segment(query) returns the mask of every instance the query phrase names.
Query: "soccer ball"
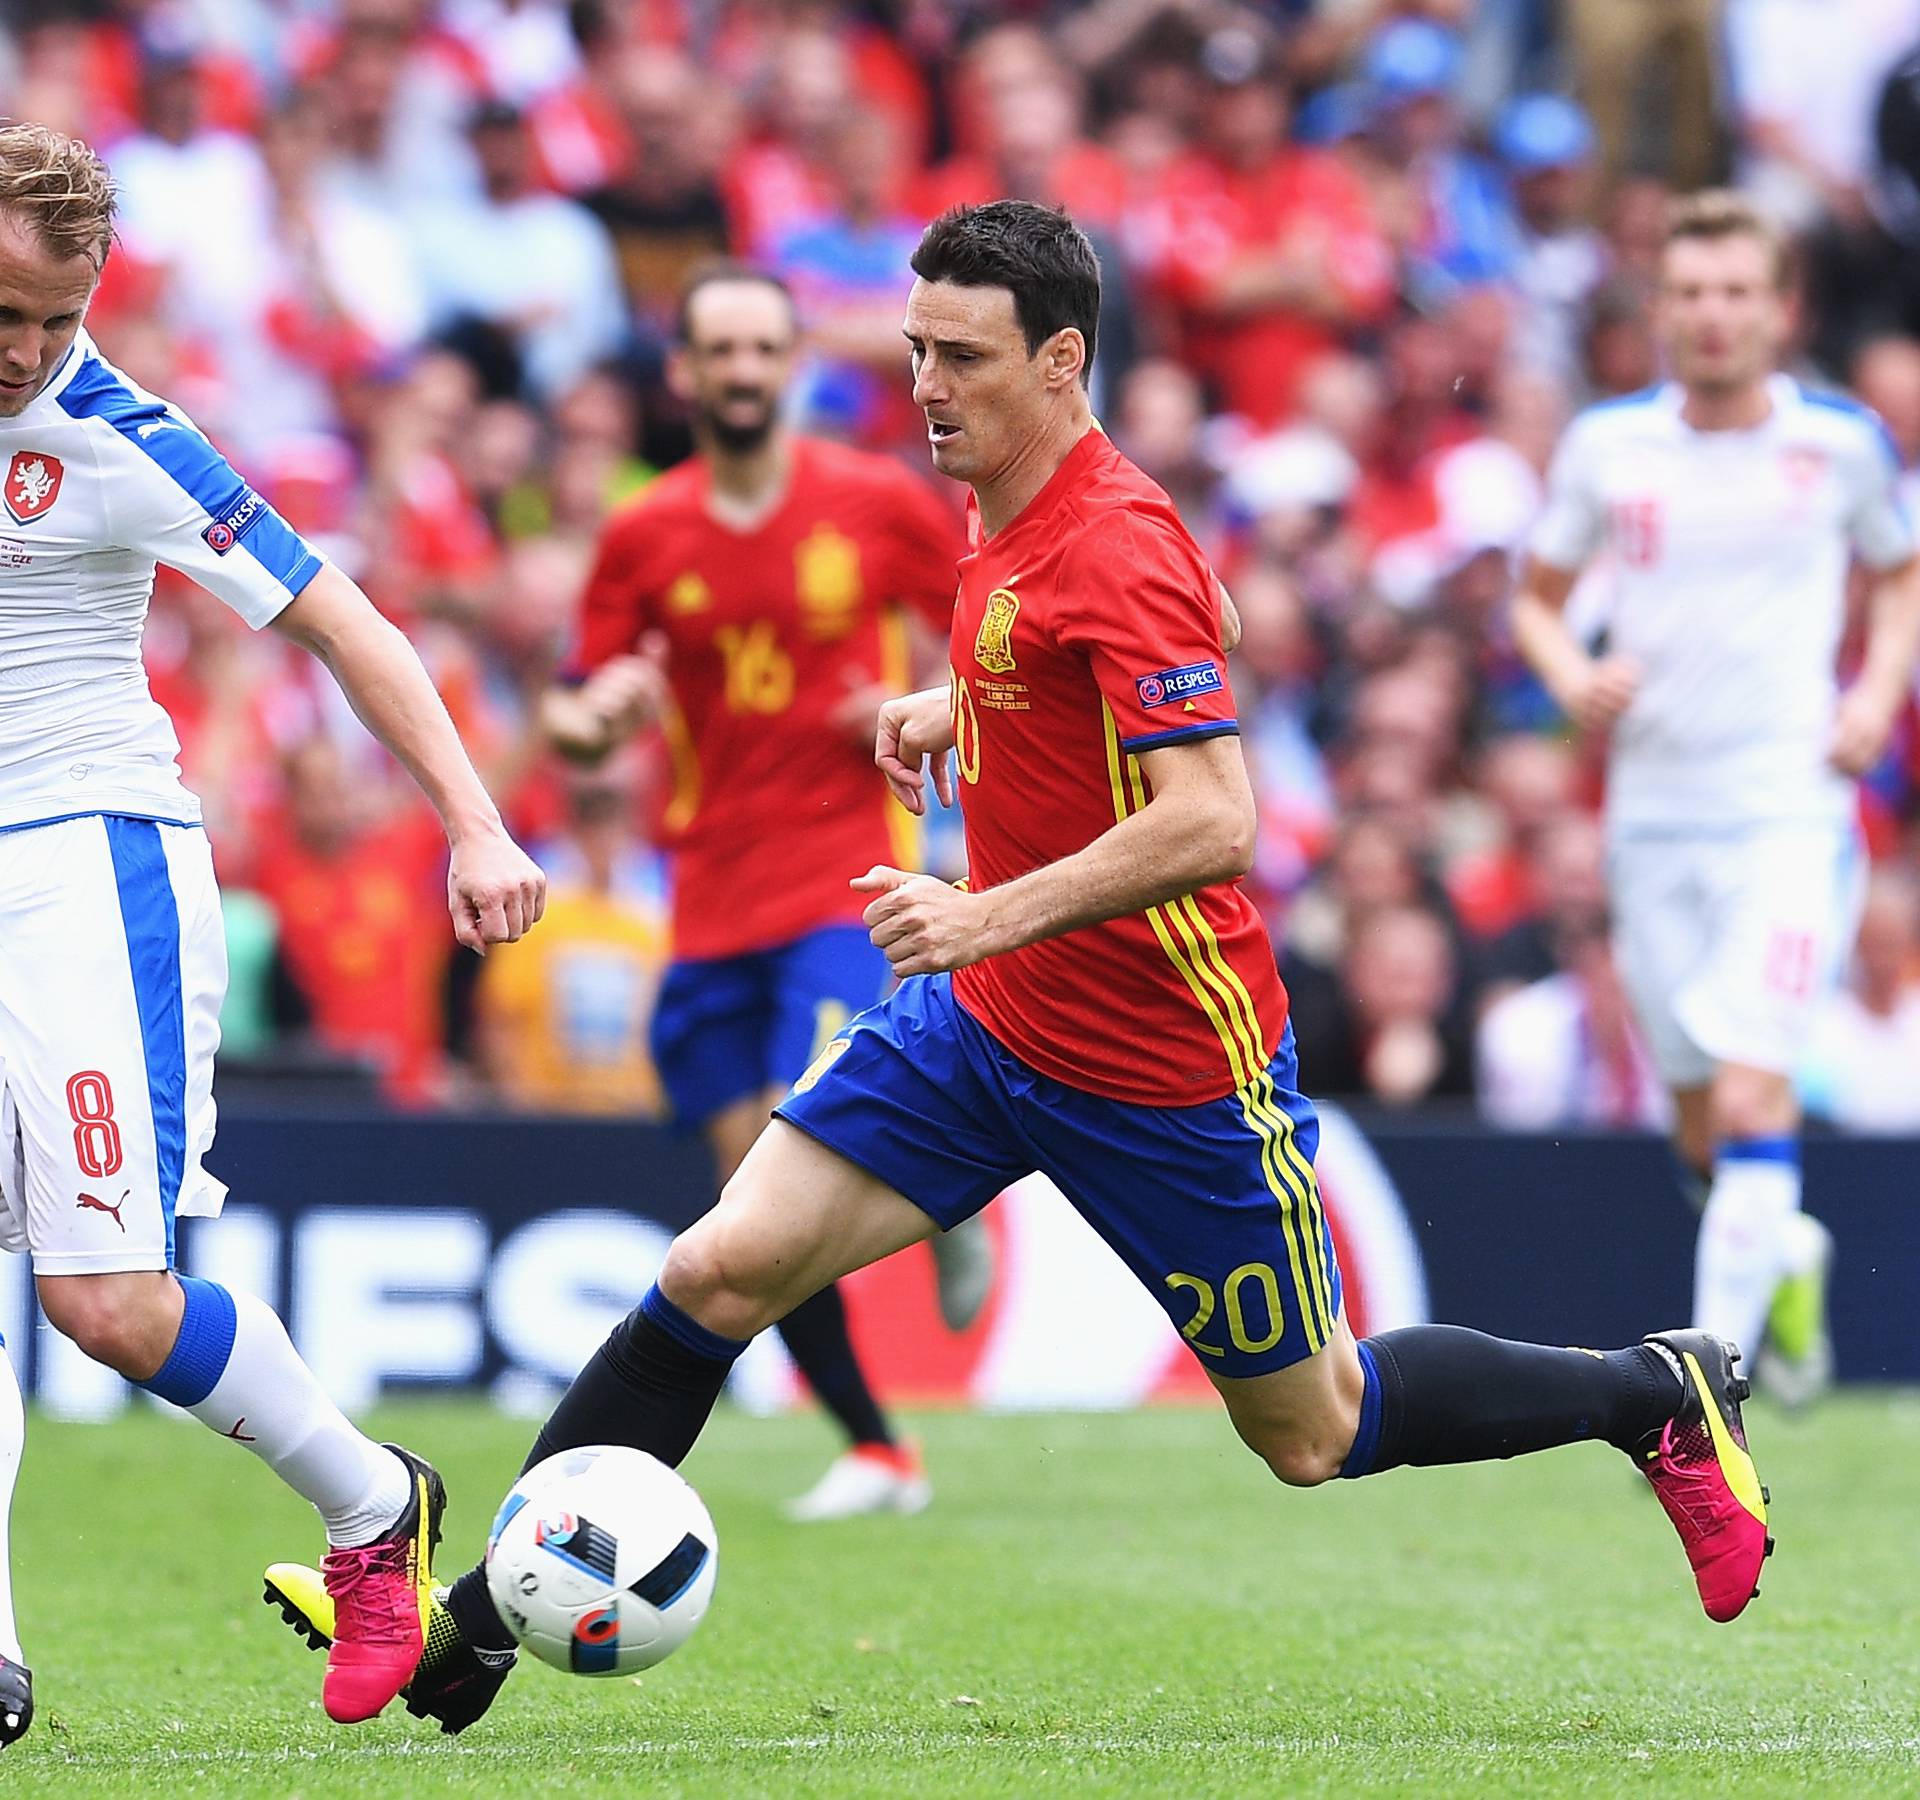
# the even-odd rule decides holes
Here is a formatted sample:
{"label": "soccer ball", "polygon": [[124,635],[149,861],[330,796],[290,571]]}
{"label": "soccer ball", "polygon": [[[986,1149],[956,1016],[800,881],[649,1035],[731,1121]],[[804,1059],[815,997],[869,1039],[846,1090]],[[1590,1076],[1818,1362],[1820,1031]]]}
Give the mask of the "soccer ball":
{"label": "soccer ball", "polygon": [[595,1446],[563,1451],[528,1470],[504,1499],[490,1531],[485,1564],[493,1604],[520,1643],[545,1663],[580,1676],[615,1676],[654,1666],[685,1642],[707,1610],[716,1583],[717,1539],[710,1516],[695,1490],[674,1471],[650,1455],[627,1447]]}

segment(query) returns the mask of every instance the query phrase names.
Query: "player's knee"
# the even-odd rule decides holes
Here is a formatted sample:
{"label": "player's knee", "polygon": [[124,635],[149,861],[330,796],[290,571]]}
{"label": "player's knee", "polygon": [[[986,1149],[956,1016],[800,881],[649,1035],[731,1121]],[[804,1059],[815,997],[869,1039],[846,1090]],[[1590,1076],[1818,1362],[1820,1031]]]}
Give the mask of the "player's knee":
{"label": "player's knee", "polygon": [[1290,1487],[1316,1487],[1339,1476],[1358,1427],[1358,1409],[1335,1405],[1323,1415],[1305,1419],[1236,1424],[1245,1443],[1264,1461],[1276,1478]]}
{"label": "player's knee", "polygon": [[150,1378],[164,1362],[177,1334],[178,1307],[169,1305],[171,1281],[150,1277],[135,1279],[114,1275],[44,1277],[37,1284],[41,1307],[50,1324],[94,1360],[136,1381]]}
{"label": "player's knee", "polygon": [[681,1233],[670,1247],[658,1280],[663,1293],[693,1318],[725,1336],[747,1339],[771,1325],[787,1310],[782,1289],[782,1268],[752,1233],[740,1231],[716,1211]]}
{"label": "player's knee", "polygon": [[1346,1445],[1337,1445],[1327,1438],[1306,1434],[1291,1434],[1266,1444],[1255,1447],[1273,1474],[1283,1483],[1291,1487],[1306,1488],[1315,1487],[1337,1478],[1345,1461]]}

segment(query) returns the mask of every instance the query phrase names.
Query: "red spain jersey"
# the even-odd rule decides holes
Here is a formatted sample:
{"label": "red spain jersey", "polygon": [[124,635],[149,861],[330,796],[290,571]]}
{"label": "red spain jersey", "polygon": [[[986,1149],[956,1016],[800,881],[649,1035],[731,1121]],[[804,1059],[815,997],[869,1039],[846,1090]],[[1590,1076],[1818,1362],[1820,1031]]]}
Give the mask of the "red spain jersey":
{"label": "red spain jersey", "polygon": [[[1029,506],[1007,527],[974,547],[962,561],[951,639],[953,721],[972,891],[981,891],[1073,854],[1149,801],[1151,791],[1138,756],[1159,747],[1238,731],[1222,655],[1217,580],[1166,494],[1094,429],[1084,437]],[[955,996],[1002,1043],[1037,1070],[1073,1087],[1136,1104],[1179,1106],[1215,1101],[1253,1080],[1279,1046],[1288,1007],[1262,920],[1237,884],[1220,884],[1173,902],[984,960],[954,974]]]}
{"label": "red spain jersey", "polygon": [[961,528],[926,483],[892,461],[819,440],[795,439],[787,494],[754,530],[735,530],[709,511],[707,471],[699,458],[670,470],[607,524],[585,594],[573,672],[582,677],[656,630],[665,636],[673,706],[664,724],[675,776],[662,833],[674,856],[673,953],[686,959],[730,956],[777,946],[824,925],[857,920],[866,902],[847,883],[876,863],[913,864],[919,840],[914,820],[890,797],[873,761],[872,734],[836,717],[853,694],[878,682],[895,694],[908,686],[905,606],[947,630]]}

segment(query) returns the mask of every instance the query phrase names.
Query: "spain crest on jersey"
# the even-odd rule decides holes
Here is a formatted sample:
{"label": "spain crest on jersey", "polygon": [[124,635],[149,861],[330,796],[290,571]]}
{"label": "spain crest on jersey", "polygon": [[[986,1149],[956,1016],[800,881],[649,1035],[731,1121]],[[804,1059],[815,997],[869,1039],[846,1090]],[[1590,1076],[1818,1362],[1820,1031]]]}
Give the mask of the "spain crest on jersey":
{"label": "spain crest on jersey", "polygon": [[795,548],[796,596],[808,630],[818,636],[836,637],[845,633],[862,596],[860,554],[857,542],[822,523]]}
{"label": "spain crest on jersey", "polygon": [[57,499],[65,473],[59,458],[40,452],[21,450],[13,455],[0,495],[6,510],[16,523],[24,524],[46,512]]}
{"label": "spain crest on jersey", "polygon": [[712,597],[708,585],[697,572],[687,571],[678,576],[667,590],[666,603],[669,612],[682,616],[704,611],[711,605]]}
{"label": "spain crest on jersey", "polygon": [[1015,671],[1016,661],[1011,646],[1011,631],[1019,609],[1019,599],[1011,588],[995,588],[990,594],[974,645],[975,657],[981,668],[991,674],[1003,675]]}

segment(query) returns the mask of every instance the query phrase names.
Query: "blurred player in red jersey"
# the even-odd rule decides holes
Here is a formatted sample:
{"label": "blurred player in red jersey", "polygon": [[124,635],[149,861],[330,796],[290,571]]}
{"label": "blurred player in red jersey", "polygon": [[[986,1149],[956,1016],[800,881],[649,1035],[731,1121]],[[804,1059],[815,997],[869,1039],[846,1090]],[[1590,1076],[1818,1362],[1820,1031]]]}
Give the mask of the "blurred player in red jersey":
{"label": "blurred player in red jersey", "polygon": [[[781,284],[748,268],[720,264],[697,278],[684,296],[674,380],[692,409],[700,451],[609,523],[585,594],[572,685],[548,695],[544,722],[564,754],[594,763],[634,731],[661,723],[672,753],[676,786],[664,825],[674,856],[673,957],[652,1022],[653,1052],[677,1120],[705,1131],[724,1182],[767,1122],[772,1106],[848,1019],[875,1003],[891,982],[885,956],[869,941],[846,876],[877,858],[913,854],[919,829],[873,768],[870,748],[879,705],[907,676],[909,608],[944,634],[951,611],[959,526],[923,482],[895,463],[785,431],[779,417],[797,349],[794,305]],[[781,1334],[804,1376],[847,1433],[852,1447],[789,1512],[801,1520],[924,1507],[930,1490],[912,1447],[896,1442],[855,1359],[838,1290],[829,1285],[782,1321]],[[963,1322],[985,1299],[985,1236],[978,1226],[942,1243],[943,1305]]]}
{"label": "blurred player in red jersey", "polygon": [[[1298,1089],[1285,1000],[1261,921],[1237,884],[1251,864],[1255,814],[1223,667],[1220,587],[1165,495],[1097,431],[1086,396],[1101,281],[1091,246],[1064,213],[1006,200],[945,214],[921,240],[904,328],[936,468],[973,489],[970,542],[950,637],[952,681],[882,708],[876,758],[908,805],[961,783],[971,876],[964,888],[882,864],[854,880],[901,986],[835,1037],[778,1108],[713,1211],[677,1238],[656,1285],[581,1374],[538,1437],[532,1456],[612,1440],[678,1463],[697,1436],[744,1343],[828,1282],[971,1215],[1012,1178],[1044,1170],[1159,1300],[1216,1386],[1241,1437],[1287,1484],[1308,1486],[1397,1467],[1502,1458],[1593,1437],[1625,1450],[1650,1479],[1683,1539],[1708,1614],[1730,1620],[1749,1601],[1770,1539],[1739,1412],[1747,1390],[1722,1339],[1681,1330],[1607,1353],[1512,1343],[1453,1326],[1418,1325],[1354,1341],[1313,1171],[1318,1119]],[[476,1568],[451,1588],[409,1692],[412,1706],[458,1731],[482,1713],[501,1683],[513,1643]]]}

